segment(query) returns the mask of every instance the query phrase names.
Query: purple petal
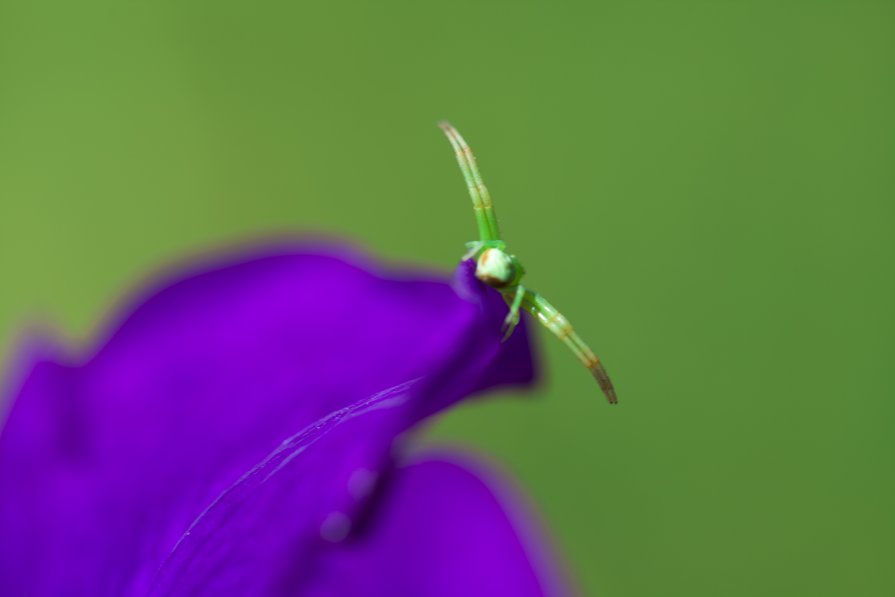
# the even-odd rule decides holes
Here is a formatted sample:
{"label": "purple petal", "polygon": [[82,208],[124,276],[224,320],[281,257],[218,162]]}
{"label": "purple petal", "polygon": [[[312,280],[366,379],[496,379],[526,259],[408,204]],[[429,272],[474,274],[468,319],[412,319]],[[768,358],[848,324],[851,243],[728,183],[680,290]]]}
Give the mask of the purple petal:
{"label": "purple petal", "polygon": [[240,479],[201,515],[177,545],[155,581],[153,595],[236,594],[281,595],[494,595],[566,595],[546,554],[543,541],[527,525],[529,517],[511,515],[518,507],[509,491],[501,500],[476,476],[458,466],[437,460],[395,471],[381,468],[383,457],[370,448],[381,447],[382,429],[401,419],[400,412],[410,407],[422,381],[393,388],[338,412],[301,431]]}
{"label": "purple petal", "polygon": [[[474,392],[497,384],[530,382],[533,368],[524,328],[501,346],[498,332],[505,309],[498,295],[475,282],[469,264],[462,264],[453,285],[428,274],[389,273],[342,248],[293,246],[195,271],[146,294],[83,363],[59,353],[37,355],[18,390],[0,444],[0,594],[142,594],[152,583],[161,592],[194,588],[212,592],[209,579],[244,586],[275,588],[288,554],[315,553],[331,512],[358,516],[366,501],[355,496],[358,474],[374,475],[388,467],[392,440],[422,418]],[[232,558],[255,552],[272,558],[245,569]],[[401,399],[384,405],[371,395],[401,387]],[[221,532],[234,543],[213,544]],[[278,465],[275,483],[267,475]]]}
{"label": "purple petal", "polygon": [[542,595],[564,595],[570,593],[555,563],[551,562],[544,537],[531,523],[532,518],[503,480],[479,465],[462,464],[440,458],[424,460],[396,470],[362,528],[337,549],[322,553],[306,595],[424,595],[432,597],[512,595],[518,597]]}

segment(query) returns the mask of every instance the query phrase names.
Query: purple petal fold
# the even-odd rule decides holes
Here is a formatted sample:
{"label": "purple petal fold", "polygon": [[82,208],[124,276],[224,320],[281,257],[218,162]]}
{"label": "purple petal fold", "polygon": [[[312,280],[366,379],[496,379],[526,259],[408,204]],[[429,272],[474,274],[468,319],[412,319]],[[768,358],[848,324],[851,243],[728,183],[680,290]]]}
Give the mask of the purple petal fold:
{"label": "purple petal fold", "polygon": [[322,552],[308,594],[321,597],[328,595],[425,595],[431,597],[512,595],[516,597],[565,594],[569,591],[547,552],[547,546],[532,522],[532,517],[501,478],[480,465],[443,457],[428,458],[395,470],[367,521],[343,548]]}
{"label": "purple petal fold", "polygon": [[[291,245],[199,267],[163,282],[134,301],[86,358],[45,346],[32,356],[0,437],[0,594],[302,594],[320,582],[314,563],[353,543],[360,521],[373,521],[389,486],[380,480],[409,474],[392,472],[395,439],[426,417],[467,396],[496,385],[530,383],[534,368],[524,326],[502,345],[498,328],[506,311],[500,296],[476,282],[470,263],[461,264],[453,283],[430,274],[389,271],[340,246]],[[440,552],[446,563],[457,554],[451,549]]]}

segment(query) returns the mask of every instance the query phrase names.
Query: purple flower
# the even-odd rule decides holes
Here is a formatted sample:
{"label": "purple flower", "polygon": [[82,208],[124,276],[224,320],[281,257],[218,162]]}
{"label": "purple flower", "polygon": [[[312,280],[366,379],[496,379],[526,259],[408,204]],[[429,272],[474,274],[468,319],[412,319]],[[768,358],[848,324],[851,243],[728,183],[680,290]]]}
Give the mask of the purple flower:
{"label": "purple flower", "polygon": [[44,340],[25,347],[0,440],[0,594],[5,595],[263,595],[532,595],[565,592],[539,538],[494,476],[454,456],[408,457],[401,438],[424,419],[466,397],[500,385],[530,384],[534,369],[525,329],[521,326],[507,343],[500,343],[500,324],[507,310],[498,295],[475,280],[470,262],[461,264],[453,282],[418,272],[386,269],[343,247],[292,245],[209,264],[165,282],[124,308],[84,356]]}

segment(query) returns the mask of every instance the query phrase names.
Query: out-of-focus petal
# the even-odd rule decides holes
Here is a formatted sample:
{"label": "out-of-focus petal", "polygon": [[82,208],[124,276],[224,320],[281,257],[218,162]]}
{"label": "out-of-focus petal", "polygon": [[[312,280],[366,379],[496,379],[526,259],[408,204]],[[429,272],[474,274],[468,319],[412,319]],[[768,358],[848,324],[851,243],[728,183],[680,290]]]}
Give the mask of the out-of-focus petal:
{"label": "out-of-focus petal", "polygon": [[533,517],[502,478],[481,465],[443,457],[423,460],[395,470],[362,528],[337,549],[322,553],[308,595],[319,597],[327,595],[405,596],[424,595],[432,597],[513,595],[517,597],[571,594],[544,535],[533,525]]}
{"label": "out-of-focus petal", "polygon": [[[271,533],[272,543],[259,546],[272,554],[282,542],[314,544],[330,511],[352,512],[364,505],[350,487],[358,469],[372,475],[388,465],[392,439],[422,418],[474,392],[501,383],[527,383],[532,378],[532,363],[524,328],[502,346],[498,332],[505,309],[497,296],[474,281],[468,264],[461,265],[453,285],[433,275],[389,271],[339,247],[292,246],[199,268],[187,276],[179,275],[138,299],[84,361],[60,353],[37,358],[18,389],[0,443],[0,594],[102,594],[141,593],[149,586],[163,588],[185,555],[195,558],[182,582],[201,577],[202,561],[228,567],[236,562],[195,548],[194,538],[217,536],[199,531],[259,472],[258,465],[287,452],[298,431],[327,437],[293,456],[308,472],[295,482],[304,487],[289,506],[302,520],[295,536],[284,531],[290,512],[264,511],[266,493],[250,492],[260,510],[239,508],[231,519],[218,521],[236,541],[242,528],[262,541]],[[391,388],[402,388],[401,407],[363,407],[371,397]],[[325,430],[327,424],[355,408],[374,410]],[[257,587],[279,575],[274,562],[262,567]],[[372,421],[351,438],[352,420]],[[252,544],[236,544],[236,552],[251,551]],[[225,569],[205,570],[226,579]]]}

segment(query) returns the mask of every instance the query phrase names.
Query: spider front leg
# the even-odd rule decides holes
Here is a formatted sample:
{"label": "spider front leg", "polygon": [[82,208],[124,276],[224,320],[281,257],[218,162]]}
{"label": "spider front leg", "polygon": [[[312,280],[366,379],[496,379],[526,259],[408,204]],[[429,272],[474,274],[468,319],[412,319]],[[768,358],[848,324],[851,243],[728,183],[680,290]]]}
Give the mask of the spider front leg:
{"label": "spider front leg", "polygon": [[474,156],[467,143],[455,128],[447,122],[442,122],[438,124],[448,138],[453,148],[473,203],[474,212],[481,242],[500,241],[500,234],[496,216],[491,198],[487,188],[484,184],[476,164]]}
{"label": "spider front leg", "polygon": [[524,293],[522,301],[524,307],[565,344],[591,373],[606,396],[610,404],[617,404],[617,397],[613,385],[601,361],[574,331],[568,320],[551,305],[544,297],[533,291],[529,290]]}
{"label": "spider front leg", "polygon": [[509,311],[503,323],[501,330],[504,334],[502,340],[504,342],[509,339],[519,322],[520,318],[520,309],[524,300],[526,291],[525,286],[519,285],[515,287],[501,290],[501,293],[509,306]]}

